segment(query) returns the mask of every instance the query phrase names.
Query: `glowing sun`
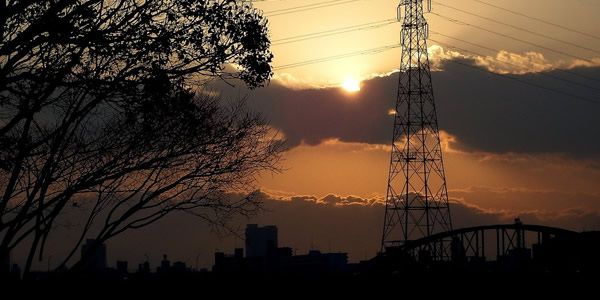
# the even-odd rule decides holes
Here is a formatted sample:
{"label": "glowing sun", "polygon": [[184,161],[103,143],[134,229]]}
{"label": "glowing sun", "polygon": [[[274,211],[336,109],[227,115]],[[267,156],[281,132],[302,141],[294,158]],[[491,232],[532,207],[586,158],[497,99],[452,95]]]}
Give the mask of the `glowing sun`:
{"label": "glowing sun", "polygon": [[346,79],[345,79],[342,85],[343,88],[348,91],[353,92],[360,91],[360,89],[359,82],[356,80],[352,78],[348,78]]}

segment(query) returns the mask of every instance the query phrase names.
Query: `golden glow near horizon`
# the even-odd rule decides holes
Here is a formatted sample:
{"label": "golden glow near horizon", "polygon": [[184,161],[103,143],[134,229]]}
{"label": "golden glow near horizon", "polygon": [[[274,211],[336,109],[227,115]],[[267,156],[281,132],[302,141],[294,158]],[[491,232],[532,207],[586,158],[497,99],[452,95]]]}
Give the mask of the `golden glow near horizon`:
{"label": "golden glow near horizon", "polygon": [[350,92],[355,92],[360,91],[360,86],[358,81],[352,78],[346,78],[342,84],[342,87],[346,90]]}

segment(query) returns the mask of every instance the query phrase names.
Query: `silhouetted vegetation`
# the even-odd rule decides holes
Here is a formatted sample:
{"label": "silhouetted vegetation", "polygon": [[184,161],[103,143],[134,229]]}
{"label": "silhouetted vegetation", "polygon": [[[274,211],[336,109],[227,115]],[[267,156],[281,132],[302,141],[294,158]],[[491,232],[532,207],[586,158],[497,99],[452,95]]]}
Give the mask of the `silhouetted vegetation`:
{"label": "silhouetted vegetation", "polygon": [[[70,210],[85,215],[79,239],[59,268],[74,255],[84,237],[93,237],[98,245],[126,230],[143,227],[176,210],[183,210],[216,224],[222,224],[234,214],[250,214],[260,209],[260,203],[252,193],[244,197],[225,196],[228,191],[251,191],[254,173],[266,169],[276,170],[281,143],[273,139],[262,117],[247,110],[242,101],[224,105],[218,97],[201,90],[207,80],[239,78],[251,88],[264,86],[271,77],[271,58],[266,23],[261,14],[240,1],[141,0],[69,0],[0,1],[0,199],[0,257],[4,257],[21,242],[31,244],[24,272],[28,271],[34,258],[42,259],[45,246],[60,215]],[[226,62],[237,66],[237,70],[224,68]]]}

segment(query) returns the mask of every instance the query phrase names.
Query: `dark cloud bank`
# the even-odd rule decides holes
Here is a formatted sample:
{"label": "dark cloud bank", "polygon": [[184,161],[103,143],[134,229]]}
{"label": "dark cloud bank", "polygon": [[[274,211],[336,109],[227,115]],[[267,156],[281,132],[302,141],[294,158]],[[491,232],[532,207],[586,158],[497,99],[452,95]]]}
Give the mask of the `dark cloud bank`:
{"label": "dark cloud bank", "polygon": [[[577,155],[600,155],[600,128],[597,117],[600,112],[600,105],[587,102],[504,78],[451,62],[446,62],[443,67],[444,71],[432,73],[440,129],[458,137],[461,144],[468,149],[498,153],[511,152],[534,153],[567,153]],[[343,141],[390,144],[393,118],[387,113],[395,105],[398,75],[394,74],[388,77],[376,78],[363,82],[360,93],[351,94],[337,88],[306,90],[292,90],[274,83],[267,88],[256,90],[250,94],[250,102],[252,107],[265,113],[272,125],[282,130],[292,147],[303,141],[308,144],[317,144],[324,139],[339,138]],[[508,76],[583,97],[600,100],[597,91],[550,78],[539,74],[509,75]],[[594,81],[557,70],[545,74],[577,82],[600,89],[600,81]],[[600,80],[600,68],[578,68],[570,72]],[[232,95],[239,92],[231,93],[225,89],[225,94]]]}

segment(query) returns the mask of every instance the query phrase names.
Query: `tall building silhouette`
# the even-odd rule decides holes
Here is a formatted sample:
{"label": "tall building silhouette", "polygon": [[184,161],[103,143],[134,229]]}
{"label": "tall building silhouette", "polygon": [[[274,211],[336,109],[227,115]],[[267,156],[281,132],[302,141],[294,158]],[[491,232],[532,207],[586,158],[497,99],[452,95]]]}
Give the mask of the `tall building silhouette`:
{"label": "tall building silhouette", "polygon": [[269,273],[283,275],[283,274],[292,275],[309,276],[331,274],[340,274],[349,271],[348,258],[348,253],[322,253],[316,250],[310,250],[308,254],[304,255],[293,255],[293,249],[289,247],[278,247],[278,243],[277,239],[278,231],[276,226],[268,226],[260,227],[256,224],[248,224],[246,228],[246,257],[243,256],[243,249],[237,247],[233,255],[229,255],[222,252],[215,252],[215,263],[213,267],[213,272],[218,273],[241,274],[252,275]]}
{"label": "tall building silhouette", "polygon": [[[398,7],[398,20],[402,22],[401,40],[402,50],[393,134],[382,242],[382,250],[439,232],[447,231],[452,229],[448,202],[448,198],[434,98],[429,61],[427,51],[428,25],[423,13],[423,0],[402,0]],[[430,9],[431,1],[427,1]]]}
{"label": "tall building silhouette", "polygon": [[166,254],[163,254],[163,259],[159,267],[157,267],[157,273],[165,273],[170,271],[171,265],[170,261],[168,259]]}
{"label": "tall building silhouette", "polygon": [[247,224],[245,232],[245,237],[246,257],[266,257],[278,249],[278,231],[276,226],[268,226],[260,227],[256,224]]}
{"label": "tall building silhouette", "polygon": [[[96,243],[95,239],[87,239],[85,244],[81,246],[81,252],[82,266],[84,270],[93,271],[98,271],[105,270],[107,265],[106,246],[105,244],[100,244],[97,248],[93,249],[92,246]],[[88,254],[89,250],[91,252]]]}

